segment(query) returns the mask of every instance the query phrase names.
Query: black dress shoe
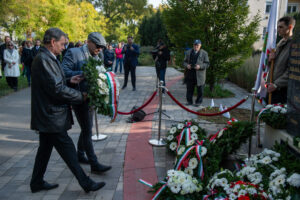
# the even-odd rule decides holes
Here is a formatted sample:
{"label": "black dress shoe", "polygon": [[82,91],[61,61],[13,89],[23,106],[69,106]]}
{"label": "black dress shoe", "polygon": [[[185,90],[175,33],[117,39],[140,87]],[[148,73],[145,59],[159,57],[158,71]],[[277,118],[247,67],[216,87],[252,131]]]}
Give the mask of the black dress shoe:
{"label": "black dress shoe", "polygon": [[90,179],[89,182],[88,186],[83,188],[86,193],[89,193],[91,191],[96,191],[100,189],[105,186],[105,182],[94,182],[94,181]]}
{"label": "black dress shoe", "polygon": [[89,164],[89,161],[87,157],[85,156],[78,156],[78,159],[79,163],[85,164]]}
{"label": "black dress shoe", "polygon": [[29,186],[31,187],[31,192],[34,193],[44,190],[50,190],[58,187],[60,185],[56,184],[51,184],[45,181],[44,182],[44,183],[40,185],[33,185]]}
{"label": "black dress shoe", "polygon": [[190,106],[188,105],[192,105],[192,103],[190,102],[189,102],[184,105]]}
{"label": "black dress shoe", "polygon": [[136,91],[136,90],[135,86],[132,90],[132,91]]}
{"label": "black dress shoe", "polygon": [[99,163],[99,164],[96,165],[92,165],[91,168],[91,173],[98,174],[105,172],[111,169],[111,166],[109,166],[103,165]]}
{"label": "black dress shoe", "polygon": [[122,89],[123,90],[127,87],[125,86],[123,86]]}

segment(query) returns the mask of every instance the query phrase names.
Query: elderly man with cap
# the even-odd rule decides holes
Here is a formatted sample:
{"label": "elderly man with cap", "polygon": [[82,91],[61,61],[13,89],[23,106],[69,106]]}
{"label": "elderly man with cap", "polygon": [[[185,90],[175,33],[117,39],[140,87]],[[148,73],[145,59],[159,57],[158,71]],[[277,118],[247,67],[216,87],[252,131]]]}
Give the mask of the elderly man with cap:
{"label": "elderly man with cap", "polygon": [[198,39],[194,41],[193,49],[188,50],[185,55],[184,61],[184,65],[186,69],[185,80],[185,81],[187,85],[187,94],[186,92],[187,104],[185,105],[192,105],[193,103],[193,99],[194,89],[196,85],[197,87],[197,98],[195,104],[196,108],[197,107],[202,103],[204,87],[205,83],[206,75],[206,70],[209,66],[209,62],[208,53],[202,49],[201,48],[201,41]]}
{"label": "elderly man with cap", "polygon": [[[93,146],[91,136],[92,138],[93,116],[94,111],[88,104],[88,102],[83,102],[82,104],[73,106],[74,111],[79,124],[81,128],[81,131],[77,146],[77,153],[78,159],[80,163],[89,164],[91,165],[91,172],[98,174],[110,170],[112,166],[103,165],[99,163],[95,154]],[[83,75],[82,66],[88,62],[89,57],[99,60],[98,54],[104,47],[105,49],[106,42],[104,38],[99,32],[93,32],[88,35],[87,43],[81,47],[77,48],[72,48],[67,51],[64,57],[62,64],[66,77],[71,77],[77,75]],[[87,81],[83,80],[75,89],[79,90],[82,92],[87,92],[88,88]]]}

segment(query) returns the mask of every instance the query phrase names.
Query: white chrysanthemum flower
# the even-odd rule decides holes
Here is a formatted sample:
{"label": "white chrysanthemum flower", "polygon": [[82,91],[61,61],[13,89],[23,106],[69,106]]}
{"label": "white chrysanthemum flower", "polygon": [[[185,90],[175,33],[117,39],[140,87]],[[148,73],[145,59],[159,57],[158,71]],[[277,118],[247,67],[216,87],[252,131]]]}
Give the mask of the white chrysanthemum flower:
{"label": "white chrysanthemum flower", "polygon": [[207,153],[207,148],[203,146],[201,148],[201,156],[205,156]]}
{"label": "white chrysanthemum flower", "polygon": [[107,88],[104,89],[105,93],[105,94],[109,95],[109,89]]}
{"label": "white chrysanthemum flower", "polygon": [[273,107],[270,109],[270,111],[275,113],[279,113],[279,110],[277,106]]}
{"label": "white chrysanthemum flower", "polygon": [[171,133],[169,134],[172,134],[176,133],[177,129],[176,127],[172,127],[169,132]]}
{"label": "white chrysanthemum flower", "polygon": [[172,141],[174,138],[174,136],[172,135],[168,135],[167,139],[168,141]]}
{"label": "white chrysanthemum flower", "polygon": [[233,193],[232,192],[229,196],[229,200],[236,200],[237,198],[237,196]]}
{"label": "white chrysanthemum flower", "polygon": [[180,192],[181,189],[180,186],[175,185],[171,187],[170,190],[174,193],[176,194]]}
{"label": "white chrysanthemum flower", "polygon": [[272,160],[274,161],[278,161],[278,157],[273,157]]}
{"label": "white chrysanthemum flower", "polygon": [[107,80],[107,76],[105,74],[101,73],[99,74],[99,78],[103,80]]}
{"label": "white chrysanthemum flower", "polygon": [[194,133],[191,135],[191,139],[193,140],[197,140],[198,139],[198,135]]}
{"label": "white chrysanthemum flower", "polygon": [[257,190],[254,188],[247,188],[248,193],[252,195],[257,194]]}
{"label": "white chrysanthemum flower", "polygon": [[274,179],[274,182],[276,186],[284,185],[285,183],[285,176],[286,175],[282,174],[280,175]]}
{"label": "white chrysanthemum flower", "polygon": [[102,65],[100,66],[96,66],[96,68],[98,71],[98,73],[105,73],[106,71],[105,67]]}
{"label": "white chrysanthemum flower", "polygon": [[184,171],[186,173],[192,176],[193,176],[193,170],[191,168],[187,167]]}
{"label": "white chrysanthemum flower", "polygon": [[197,158],[193,158],[189,160],[189,166],[192,170],[193,169],[197,168],[198,164],[198,162]]}
{"label": "white chrysanthemum flower", "polygon": [[262,180],[262,174],[258,172],[254,172],[256,173],[250,174],[246,177],[250,180],[251,183],[255,184],[259,184]]}
{"label": "white chrysanthemum flower", "polygon": [[263,160],[262,158],[260,162],[263,164],[267,165],[271,163],[272,162],[272,158],[271,160],[270,156],[267,156],[263,158]]}
{"label": "white chrysanthemum flower", "polygon": [[175,151],[177,147],[177,146],[176,142],[172,142],[169,146],[169,148],[173,151]]}
{"label": "white chrysanthemum flower", "polygon": [[280,111],[280,113],[285,114],[287,113],[287,109],[286,108],[282,108]]}
{"label": "white chrysanthemum flower", "polygon": [[167,173],[168,177],[176,176],[177,175],[177,171],[176,171],[172,169],[170,170],[168,170]]}
{"label": "white chrysanthemum flower", "polygon": [[220,181],[220,185],[223,187],[227,186],[228,182],[226,178],[221,178]]}
{"label": "white chrysanthemum flower", "polygon": [[177,125],[178,130],[179,129],[180,130],[184,128],[184,124],[180,123]]}
{"label": "white chrysanthemum flower", "polygon": [[184,153],[185,149],[185,147],[183,146],[181,147],[180,147],[178,151],[178,155],[182,155]]}
{"label": "white chrysanthemum flower", "polygon": [[245,196],[247,193],[247,191],[242,189],[242,191],[241,189],[238,193],[238,197],[243,196]]}
{"label": "white chrysanthemum flower", "polygon": [[290,185],[294,187],[299,188],[300,186],[300,174],[296,173],[292,174],[287,180],[287,181],[289,184]]}
{"label": "white chrysanthemum flower", "polygon": [[187,142],[187,146],[192,146],[195,142],[195,140],[193,138],[192,140],[190,140]]}
{"label": "white chrysanthemum flower", "polygon": [[192,133],[196,133],[198,131],[198,127],[195,125],[193,125],[193,127],[192,125],[190,129]]}

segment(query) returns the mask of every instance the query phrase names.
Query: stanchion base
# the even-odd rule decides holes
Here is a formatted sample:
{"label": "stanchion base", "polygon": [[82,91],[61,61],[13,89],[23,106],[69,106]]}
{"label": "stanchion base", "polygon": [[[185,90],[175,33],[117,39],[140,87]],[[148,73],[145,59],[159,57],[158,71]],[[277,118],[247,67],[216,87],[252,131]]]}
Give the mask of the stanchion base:
{"label": "stanchion base", "polygon": [[165,146],[166,144],[167,143],[162,140],[164,139],[157,140],[159,139],[150,139],[149,142],[151,145],[156,146]]}
{"label": "stanchion base", "polygon": [[105,140],[107,137],[107,135],[100,134],[98,135],[93,135],[92,138],[93,141],[98,141]]}

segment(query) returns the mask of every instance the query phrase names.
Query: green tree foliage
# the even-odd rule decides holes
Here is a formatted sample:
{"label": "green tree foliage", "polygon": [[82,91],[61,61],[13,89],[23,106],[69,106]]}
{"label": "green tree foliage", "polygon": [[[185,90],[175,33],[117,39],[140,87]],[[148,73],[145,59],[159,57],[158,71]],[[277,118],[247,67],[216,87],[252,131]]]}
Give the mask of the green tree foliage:
{"label": "green tree foliage", "polygon": [[258,15],[251,19],[248,18],[249,10],[247,3],[248,0],[203,0],[199,1],[191,0],[167,0],[168,5],[163,14],[163,18],[167,28],[169,38],[176,47],[176,52],[175,52],[177,64],[182,66],[184,48],[188,46],[192,47],[193,41],[198,38],[202,40],[202,48],[207,51],[210,59],[210,66],[207,72],[207,82],[212,90],[215,83],[221,79],[227,76],[227,73],[240,66],[247,57],[251,54],[252,50],[251,46],[258,39],[257,30],[260,21]]}
{"label": "green tree foliage", "polygon": [[159,10],[151,16],[149,17],[145,16],[142,20],[141,24],[140,24],[138,32],[140,43],[141,45],[146,46],[155,46],[158,40],[158,39],[162,39],[166,42],[168,42],[168,38],[166,28],[162,20],[162,18],[160,10]]}
{"label": "green tree foliage", "polygon": [[107,20],[106,24],[109,37],[105,37],[109,42],[113,40],[122,40],[126,39],[125,35],[131,35],[136,36],[138,29],[138,22],[142,19],[144,15],[146,15],[151,11],[152,7],[146,7],[147,3],[147,0],[88,0],[93,3],[96,8],[99,9],[101,14],[104,15]]}
{"label": "green tree foliage", "polygon": [[106,22],[105,17],[97,12],[92,4],[85,1],[79,2],[75,0],[25,0],[2,0],[0,7],[0,24],[11,36],[14,31],[18,37],[22,37],[25,33],[29,39],[32,32],[35,32],[37,36],[41,38],[46,30],[51,27],[59,27],[69,35],[70,40],[85,40],[89,32],[98,31],[105,35],[106,35],[106,27],[105,29]]}

